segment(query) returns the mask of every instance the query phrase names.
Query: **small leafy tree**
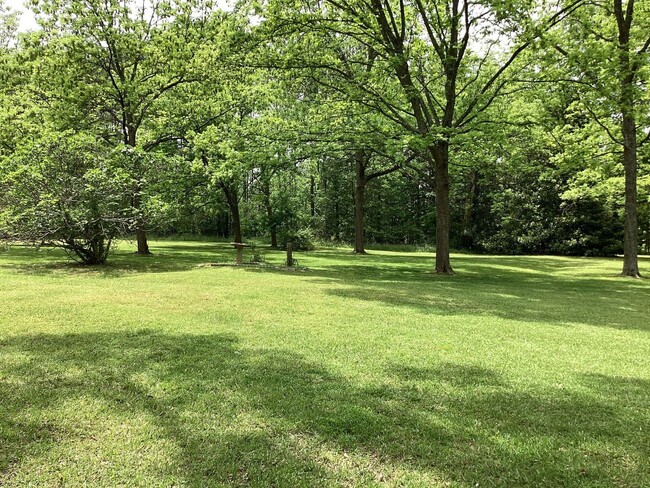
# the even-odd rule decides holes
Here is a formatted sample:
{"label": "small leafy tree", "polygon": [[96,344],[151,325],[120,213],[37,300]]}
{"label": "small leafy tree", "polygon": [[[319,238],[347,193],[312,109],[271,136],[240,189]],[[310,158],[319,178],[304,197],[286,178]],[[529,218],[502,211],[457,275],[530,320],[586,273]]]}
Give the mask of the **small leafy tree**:
{"label": "small leafy tree", "polygon": [[[160,143],[159,135],[146,132],[153,119],[160,116],[161,104],[166,96],[181,86],[197,80],[189,74],[194,54],[204,40],[201,35],[205,12],[191,0],[174,2],[151,0],[32,0],[31,5],[42,28],[32,48],[37,67],[33,79],[41,96],[56,106],[57,119],[62,119],[65,128],[95,123],[97,134],[114,143],[120,141],[126,146],[151,149]],[[146,181],[150,176],[148,167],[142,165],[135,174],[133,206],[137,209],[138,217],[135,227],[138,255],[150,255],[146,232],[149,217],[146,213]]]}
{"label": "small leafy tree", "polygon": [[126,149],[112,150],[88,135],[70,133],[59,135],[46,135],[39,140],[24,144],[2,162],[0,185],[2,189],[0,200],[0,225],[11,239],[23,241],[38,245],[49,245],[63,248],[73,260],[86,264],[101,264],[106,261],[115,238],[132,230],[134,219],[131,206],[133,181],[121,164],[124,159]]}

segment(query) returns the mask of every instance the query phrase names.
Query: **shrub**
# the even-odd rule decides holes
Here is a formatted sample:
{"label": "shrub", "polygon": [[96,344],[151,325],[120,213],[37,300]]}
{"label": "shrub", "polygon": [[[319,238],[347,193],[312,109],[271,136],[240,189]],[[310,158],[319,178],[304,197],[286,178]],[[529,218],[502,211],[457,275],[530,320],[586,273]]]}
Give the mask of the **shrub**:
{"label": "shrub", "polygon": [[263,254],[262,253],[257,247],[256,245],[252,245],[250,249],[250,263],[253,264],[259,264],[264,263],[265,259]]}
{"label": "shrub", "polygon": [[110,150],[103,144],[91,137],[78,134],[45,135],[46,136],[19,149],[4,161],[0,185],[3,189],[0,205],[2,212],[0,217],[11,238],[30,242],[36,245],[51,245],[64,249],[71,258],[85,264],[101,264],[106,261],[114,239],[129,232],[132,226],[131,198],[134,184],[127,172],[120,167],[120,153]]}

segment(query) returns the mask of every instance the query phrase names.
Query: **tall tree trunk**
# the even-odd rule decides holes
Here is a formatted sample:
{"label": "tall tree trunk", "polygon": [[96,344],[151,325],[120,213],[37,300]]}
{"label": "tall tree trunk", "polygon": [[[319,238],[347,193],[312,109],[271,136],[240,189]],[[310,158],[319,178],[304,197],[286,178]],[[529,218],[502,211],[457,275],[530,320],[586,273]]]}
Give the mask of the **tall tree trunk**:
{"label": "tall tree trunk", "polygon": [[449,146],[447,142],[440,142],[433,148],[432,152],[434,157],[435,171],[436,218],[436,261],[435,270],[437,274],[453,274],[453,270],[450,263],[450,243],[449,239],[450,231],[450,214],[449,191],[450,184],[449,177]]}
{"label": "tall tree trunk", "polygon": [[222,182],[221,185],[225,195],[231,213],[232,223],[232,229],[234,236],[234,242],[242,243],[241,222],[239,208],[239,201],[236,188],[232,183],[226,183]]}
{"label": "tall tree trunk", "polygon": [[476,170],[472,170],[470,177],[470,185],[465,204],[463,219],[463,225],[462,246],[465,248],[471,248],[473,243],[472,228],[473,222],[474,204],[476,196],[478,173]]}
{"label": "tall tree trunk", "polygon": [[139,221],[136,228],[137,250],[137,254],[142,255],[150,255],[152,254],[149,249],[148,242],[143,222]]}
{"label": "tall tree trunk", "polygon": [[138,215],[137,214],[135,225],[136,223],[136,235],[137,249],[136,254],[141,255],[151,255],[149,248],[145,229],[146,223],[141,211],[141,194],[142,190],[140,182],[137,182],[133,199],[133,206]]}
{"label": "tall tree trunk", "polygon": [[310,177],[310,217],[313,219],[315,216],[315,178],[312,174]]}
{"label": "tall tree trunk", "polygon": [[[138,215],[136,219],[136,235],[137,249],[136,254],[141,255],[151,255],[146,234],[146,223],[141,211],[142,203],[142,185],[140,181],[136,185],[134,198],[133,199],[133,206]],[[132,122],[132,117],[127,116],[128,122],[126,129],[126,142],[130,147],[135,148],[137,140],[136,138],[137,130]],[[141,174],[142,168],[138,168],[138,169]]]}
{"label": "tall tree trunk", "polygon": [[474,204],[476,192],[478,176],[478,171],[473,170],[470,175],[470,185],[468,194],[466,199],[464,211],[463,222],[463,227],[465,231],[469,231],[472,225],[473,220],[473,216]]}
{"label": "tall tree trunk", "polygon": [[634,117],[624,113],[622,124],[624,136],[623,161],[625,176],[625,208],[624,231],[624,260],[622,276],[640,277],[640,273],[638,263],[638,228],[637,205],[637,152],[636,129]]}
{"label": "tall tree trunk", "polygon": [[264,196],[264,205],[266,209],[270,232],[271,243],[271,247],[276,248],[278,247],[277,236],[277,228],[276,224],[274,220],[273,209],[271,204],[270,195],[270,183],[265,179],[262,183],[262,192]]}
{"label": "tall tree trunk", "polygon": [[365,173],[366,169],[366,156],[364,151],[357,151],[354,156],[355,164],[355,192],[354,196],[355,204],[355,235],[354,252],[357,254],[366,254],[365,248],[364,223],[365,190],[367,182]]}
{"label": "tall tree trunk", "polygon": [[334,210],[335,216],[335,239],[336,241],[340,241],[341,237],[340,226],[341,217],[340,219],[340,208],[338,198],[335,202]]}
{"label": "tall tree trunk", "polygon": [[138,193],[134,199],[134,206],[135,210],[139,212],[139,214],[136,220],[136,230],[137,250],[136,254],[141,255],[150,255],[152,254],[149,249],[147,237],[146,232],[146,225],[145,220],[140,213],[141,203],[141,194],[140,196],[141,189],[138,187],[137,191]]}
{"label": "tall tree trunk", "polygon": [[623,137],[623,162],[625,177],[625,208],[624,231],[624,259],[622,276],[640,277],[638,262],[638,228],[637,205],[637,143],[635,113],[635,69],[630,58],[630,36],[634,6],[634,0],[629,0],[624,10],[622,0],[614,0],[614,11],[617,23],[618,33],[618,57],[621,80],[620,105],[622,116],[621,130]]}

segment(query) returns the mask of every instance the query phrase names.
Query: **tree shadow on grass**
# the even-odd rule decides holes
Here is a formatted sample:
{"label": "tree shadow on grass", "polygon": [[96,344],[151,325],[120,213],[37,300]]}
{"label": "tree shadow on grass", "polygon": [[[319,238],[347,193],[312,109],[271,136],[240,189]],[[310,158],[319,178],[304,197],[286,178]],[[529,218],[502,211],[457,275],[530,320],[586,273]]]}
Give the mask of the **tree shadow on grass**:
{"label": "tree shadow on grass", "polygon": [[[425,314],[451,314],[480,315],[555,325],[585,324],[626,329],[650,330],[646,311],[650,303],[650,285],[647,281],[612,279],[578,270],[584,263],[573,258],[489,256],[458,256],[453,260],[461,271],[457,276],[442,277],[431,274],[433,259],[427,254],[382,254],[361,256],[330,250],[298,254],[301,264],[309,268],[307,273],[291,274],[297,278],[329,286],[328,293],[346,299],[367,302],[378,302],[388,306],[410,308]],[[136,273],[157,273],[186,271],[208,263],[233,261],[234,253],[227,243],[187,244],[153,243],[154,257],[138,257],[120,250],[105,267],[85,267],[63,263],[60,255],[47,259],[34,260],[34,252],[26,249],[12,250],[11,261],[2,266],[16,272],[29,274],[94,275],[110,278],[126,276]],[[245,272],[284,273],[272,267],[245,267]],[[272,252],[268,257],[281,263],[282,252]],[[592,261],[584,260],[585,266]]]}
{"label": "tree shadow on grass", "polygon": [[[499,268],[509,268],[523,272],[546,273],[553,273],[567,269],[575,268],[578,261],[583,260],[588,263],[592,259],[609,259],[607,258],[589,258],[554,256],[516,255],[495,255],[464,253],[462,254],[453,254],[451,259],[453,267],[458,270],[460,274],[472,272],[474,267],[483,264],[495,270]],[[362,255],[346,252],[341,250],[324,248],[316,251],[304,252],[305,256],[341,262],[352,265],[361,263],[384,262],[394,265],[415,265],[421,271],[434,273],[435,265],[435,253],[378,251]],[[622,259],[608,258],[612,261],[620,261],[622,266]]]}
{"label": "tree shadow on grass", "polygon": [[5,264],[0,264],[0,268],[4,268],[17,273],[32,275],[96,275],[113,278],[139,273],[165,273],[186,271],[208,263],[234,261],[234,251],[225,243],[216,242],[211,244],[189,245],[184,243],[159,245],[152,243],[151,247],[153,254],[149,256],[137,256],[125,244],[112,252],[105,264],[97,266],[90,266],[77,263],[69,259],[61,249],[45,248],[39,250],[24,246],[13,246],[7,255],[10,261]]}
{"label": "tree shadow on grass", "polygon": [[[280,349],[246,349],[235,338],[224,335],[164,335],[143,331],[139,333],[98,333],[17,337],[0,341],[0,348],[6,353],[0,361],[0,482],[12,483],[25,463],[35,457],[44,463],[76,462],[59,456],[82,456],[84,452],[56,451],[57,445],[75,444],[75,434],[66,431],[62,408],[78,405],[80,419],[90,399],[99,401],[117,424],[143,415],[153,426],[142,443],[164,440],[177,448],[175,456],[163,474],[152,467],[136,466],[146,483],[154,484],[165,473],[174,482],[191,486],[318,486],[365,485],[381,482],[392,485],[450,483],[460,486],[572,486],[641,486],[650,482],[648,433],[648,394],[650,382],[639,379],[621,380],[604,376],[584,378],[584,390],[546,388],[529,391],[515,386],[498,372],[470,365],[442,363],[423,368],[391,364],[370,383],[357,383],[295,353]],[[102,464],[97,462],[80,474],[102,480]],[[99,444],[101,461],[123,446]],[[128,457],[121,476],[128,476],[131,461]]]}
{"label": "tree shadow on grass", "polygon": [[[583,263],[574,259],[560,258],[461,256],[455,259],[463,272],[453,276],[437,276],[429,271],[429,262],[408,257],[381,256],[348,265],[321,263],[299,278],[317,282],[329,287],[327,293],[341,298],[363,302],[378,302],[390,307],[409,308],[423,314],[492,316],[507,319],[564,326],[579,324],[650,331],[650,323],[647,319],[647,310],[650,305],[650,283],[636,280],[612,279],[598,275],[586,275],[579,268]],[[277,272],[272,269],[251,269],[247,272]],[[556,258],[561,272],[554,271]]]}

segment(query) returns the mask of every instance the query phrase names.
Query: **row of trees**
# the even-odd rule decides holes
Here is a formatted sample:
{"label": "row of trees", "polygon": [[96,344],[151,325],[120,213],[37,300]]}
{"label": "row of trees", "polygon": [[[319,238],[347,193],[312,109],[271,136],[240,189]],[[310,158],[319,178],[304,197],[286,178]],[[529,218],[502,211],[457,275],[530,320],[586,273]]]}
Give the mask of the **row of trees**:
{"label": "row of trees", "polygon": [[623,275],[639,276],[637,250],[650,244],[649,178],[646,146],[650,133],[647,89],[650,16],[647,0],[496,2],[489,0],[350,0],[241,2],[224,11],[205,1],[35,0],[32,5],[42,29],[17,36],[15,17],[5,11],[1,18],[0,183],[2,187],[0,228],[7,237],[59,244],[83,262],[104,262],[114,238],[134,232],[139,254],[148,254],[147,231],[231,234],[240,243],[244,235],[268,235],[274,247],[290,240],[307,245],[313,237],[354,241],[354,252],[365,253],[365,241],[420,244],[435,241],[437,273],[453,273],[449,253],[452,246],[490,252],[625,253]]}

